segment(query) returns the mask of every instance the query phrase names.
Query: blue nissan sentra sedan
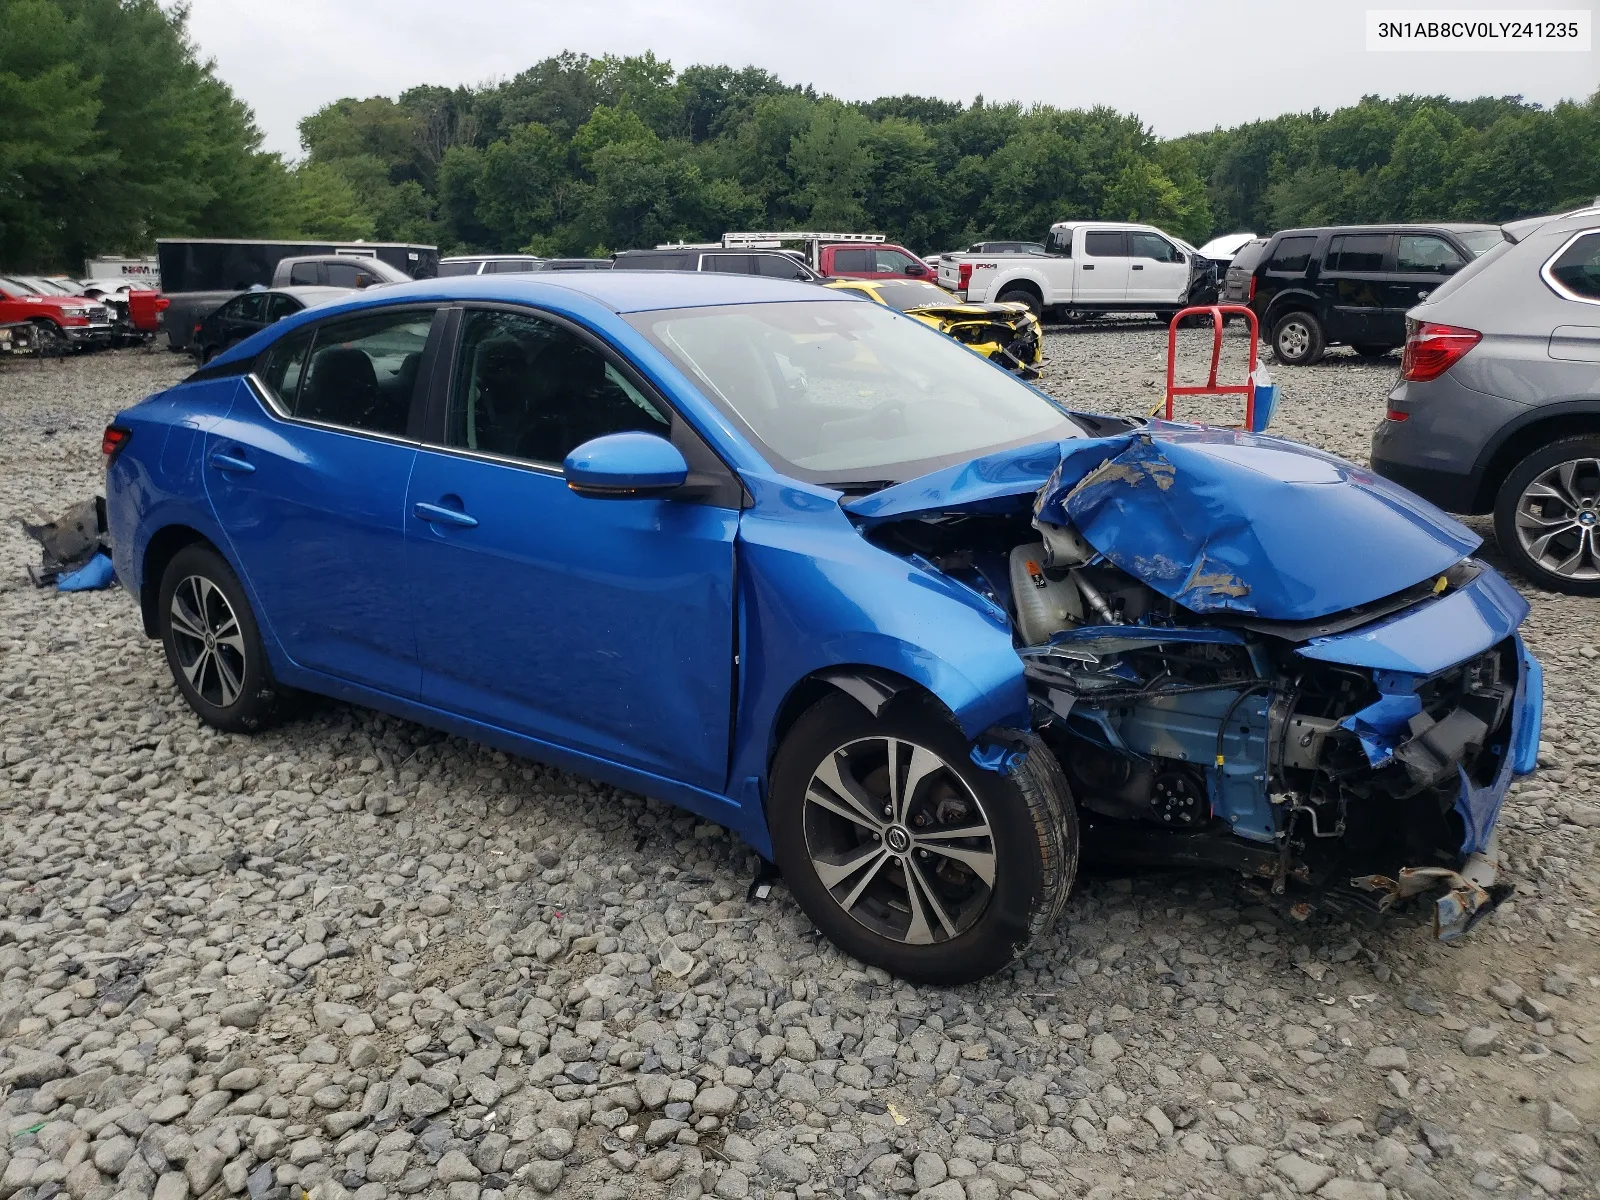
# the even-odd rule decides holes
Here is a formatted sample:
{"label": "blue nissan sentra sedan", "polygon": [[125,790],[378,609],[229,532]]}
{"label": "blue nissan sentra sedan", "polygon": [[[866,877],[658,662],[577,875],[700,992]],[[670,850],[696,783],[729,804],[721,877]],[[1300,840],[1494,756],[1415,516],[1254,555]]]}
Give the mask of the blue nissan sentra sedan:
{"label": "blue nissan sentra sedan", "polygon": [[1536,764],[1542,675],[1517,634],[1527,603],[1473,553],[1480,539],[1431,505],[1341,459],[1265,435],[1072,412],[953,341],[893,310],[801,284],[739,276],[620,272],[546,277],[493,276],[408,283],[304,311],[248,339],[178,385],[119,414],[106,433],[108,513],[118,579],[139,601],[147,635],[161,638],[176,685],[202,720],[224,731],[263,729],[293,689],[359,702],[654,796],[729,827],[772,863],[815,924],[847,952],[911,980],[950,983],[982,978],[1015,958],[1059,916],[1082,853],[1147,864],[1207,864],[1252,876],[1286,901],[1379,908],[1427,894],[1442,937],[1457,936],[1502,899],[1493,827],[1511,778]]}

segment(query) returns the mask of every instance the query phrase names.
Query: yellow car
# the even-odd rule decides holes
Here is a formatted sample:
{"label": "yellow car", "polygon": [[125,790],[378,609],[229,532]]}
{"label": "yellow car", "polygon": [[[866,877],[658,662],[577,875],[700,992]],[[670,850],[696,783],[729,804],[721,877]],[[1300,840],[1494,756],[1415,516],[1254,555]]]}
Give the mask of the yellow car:
{"label": "yellow car", "polygon": [[951,337],[1026,379],[1036,378],[1042,357],[1042,328],[1038,319],[1021,303],[966,304],[930,281],[898,279],[840,279],[824,285],[832,289],[859,293],[873,301],[897,309]]}

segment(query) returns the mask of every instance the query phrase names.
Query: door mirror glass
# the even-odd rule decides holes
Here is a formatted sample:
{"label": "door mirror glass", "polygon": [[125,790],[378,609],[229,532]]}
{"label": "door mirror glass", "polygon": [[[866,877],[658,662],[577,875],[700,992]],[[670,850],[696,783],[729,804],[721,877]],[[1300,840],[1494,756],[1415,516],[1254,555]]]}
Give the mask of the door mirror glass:
{"label": "door mirror glass", "polygon": [[569,488],[578,494],[596,498],[636,499],[663,495],[683,485],[687,478],[688,466],[683,454],[664,437],[641,432],[625,432],[601,436],[584,443],[568,454],[563,464],[563,473]]}

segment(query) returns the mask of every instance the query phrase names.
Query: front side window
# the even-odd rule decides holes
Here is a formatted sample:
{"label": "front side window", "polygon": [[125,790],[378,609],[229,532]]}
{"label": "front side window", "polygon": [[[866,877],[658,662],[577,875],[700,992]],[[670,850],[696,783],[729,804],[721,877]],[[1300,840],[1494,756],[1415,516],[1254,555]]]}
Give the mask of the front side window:
{"label": "front side window", "polygon": [[627,319],[680,367],[687,377],[764,451],[774,465],[810,482],[832,485],[854,481],[899,481],[982,454],[1041,441],[1081,436],[1079,428],[1052,401],[957,343],[884,305],[832,300],[724,306],[639,313]]}
{"label": "front side window", "polygon": [[669,436],[670,420],[591,343],[563,325],[536,317],[501,311],[476,310],[464,319],[446,425],[446,445],[558,467],[572,450],[595,437],[631,430]]}
{"label": "front side window", "polygon": [[1574,240],[1551,261],[1545,269],[1546,277],[1559,291],[1563,291],[1571,296],[1600,302],[1600,230],[1585,233]]}
{"label": "front side window", "polygon": [[401,436],[406,432],[418,371],[434,315],[431,309],[403,309],[332,321],[317,327],[311,356],[297,390],[292,412],[295,417],[357,430]]}
{"label": "front side window", "polygon": [[910,267],[916,265],[911,257],[900,251],[879,249],[875,253],[877,273],[905,274]]}
{"label": "front side window", "polygon": [[1332,237],[1323,263],[1326,270],[1338,272],[1372,272],[1382,270],[1388,240],[1387,235],[1370,235],[1343,235]]}
{"label": "front side window", "polygon": [[266,298],[265,293],[255,291],[236,298],[229,303],[229,311],[224,315],[232,319],[251,321],[261,321]]}
{"label": "front side window", "polygon": [[442,262],[439,267],[438,274],[439,278],[466,275],[477,275],[480,264],[477,260],[460,262]]}
{"label": "front side window", "polygon": [[1275,272],[1294,273],[1303,272],[1308,268],[1311,255],[1317,240],[1314,234],[1281,238],[1267,264],[1267,270]]}
{"label": "front side window", "polygon": [[319,263],[297,263],[292,265],[289,281],[291,285],[312,286],[319,284],[318,273]]}
{"label": "front side window", "polygon": [[1420,273],[1444,275],[1452,274],[1465,265],[1465,260],[1459,252],[1441,237],[1427,235],[1401,235],[1398,240],[1397,259],[1397,270],[1406,273]]}
{"label": "front side window", "polygon": [[1131,246],[1131,257],[1150,259],[1158,262],[1175,263],[1181,259],[1176,247],[1159,235],[1145,232],[1134,231],[1129,234]]}
{"label": "front side window", "polygon": [[759,273],[763,277],[793,280],[805,280],[810,277],[804,266],[789,256],[780,254],[762,254],[755,256]]}
{"label": "front side window", "polygon": [[538,269],[537,261],[530,259],[508,259],[491,261],[486,266],[486,273],[529,273]]}

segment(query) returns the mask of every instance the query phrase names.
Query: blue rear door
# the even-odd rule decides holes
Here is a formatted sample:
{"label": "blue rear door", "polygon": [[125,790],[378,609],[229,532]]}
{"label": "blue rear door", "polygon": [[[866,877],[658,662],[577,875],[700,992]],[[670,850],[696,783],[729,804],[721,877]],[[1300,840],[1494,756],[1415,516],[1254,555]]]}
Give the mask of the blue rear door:
{"label": "blue rear door", "polygon": [[660,399],[619,360],[573,325],[527,310],[465,310],[448,381],[441,383],[434,426],[413,467],[406,507],[407,557],[426,703],[488,724],[710,790],[722,791],[727,771],[734,651],[734,546],[739,508],[699,499],[590,499],[568,491],[559,466],[571,448],[602,434],[634,429],[680,439],[690,436]]}
{"label": "blue rear door", "polygon": [[295,664],[360,685],[414,699],[419,693],[420,669],[404,571],[404,506],[408,481],[417,452],[413,425],[420,426],[418,378],[436,309],[431,306],[381,310],[302,329],[277,343],[237,398],[230,413],[209,432],[202,462],[208,497],[261,609],[257,614]]}

